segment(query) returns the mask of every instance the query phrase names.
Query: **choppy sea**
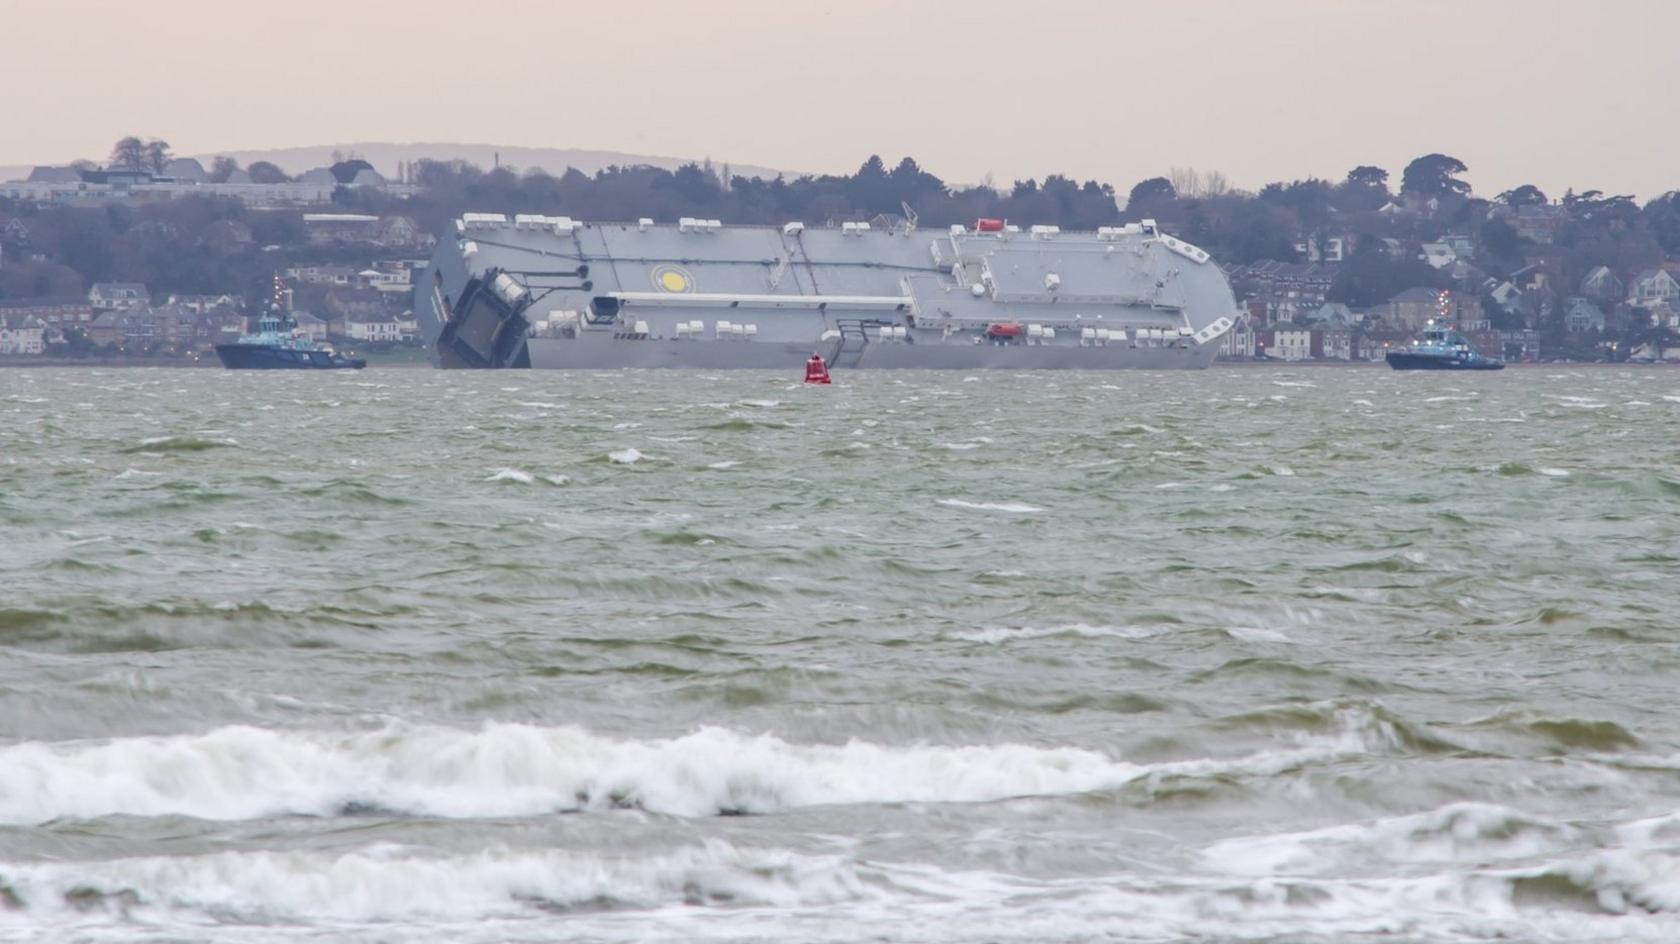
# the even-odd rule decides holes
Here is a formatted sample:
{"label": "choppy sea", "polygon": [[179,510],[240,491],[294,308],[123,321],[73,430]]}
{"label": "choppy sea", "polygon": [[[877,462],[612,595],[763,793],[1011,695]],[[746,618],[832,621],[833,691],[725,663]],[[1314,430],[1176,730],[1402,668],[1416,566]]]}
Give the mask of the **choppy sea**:
{"label": "choppy sea", "polygon": [[1468,377],[1343,369],[1219,368],[1197,373],[843,373],[829,389],[766,374],[368,371],[297,375],[189,370],[0,371],[0,940],[120,942],[959,941],[1672,941],[1680,939],[1680,370],[1536,367]]}

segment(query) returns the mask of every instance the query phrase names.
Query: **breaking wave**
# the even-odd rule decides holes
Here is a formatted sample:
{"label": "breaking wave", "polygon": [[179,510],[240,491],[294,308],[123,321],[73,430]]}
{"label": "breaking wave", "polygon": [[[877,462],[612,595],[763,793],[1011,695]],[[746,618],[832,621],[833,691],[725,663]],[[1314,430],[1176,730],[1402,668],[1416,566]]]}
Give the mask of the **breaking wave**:
{"label": "breaking wave", "polygon": [[63,818],[181,815],[211,820],[243,820],[290,814],[329,816],[356,809],[450,818],[538,815],[568,811],[632,808],[685,817],[766,813],[829,804],[981,803],[1021,797],[1072,795],[1112,789],[1149,774],[1202,775],[1274,772],[1319,758],[1365,750],[1366,739],[1351,721],[1329,737],[1301,740],[1299,748],[1230,759],[1134,765],[1092,750],[1008,744],[980,746],[885,746],[855,740],[842,745],[794,744],[769,735],[748,736],[710,726],[671,740],[613,740],[576,728],[497,724],[475,731],[446,728],[388,729],[356,733],[294,732],[232,726],[193,736],[124,738],[100,742],[29,742],[0,748],[0,823],[37,824]]}
{"label": "breaking wave", "polygon": [[949,507],[972,510],[990,511],[1023,514],[1029,514],[1043,512],[1042,508],[1023,503],[996,503],[972,502],[959,499],[939,499],[937,504]]}
{"label": "breaking wave", "polygon": [[396,847],[374,846],[346,854],[271,851],[125,859],[89,864],[0,866],[0,889],[12,908],[45,917],[56,911],[83,915],[92,910],[125,913],[151,908],[208,912],[245,921],[390,921],[424,919],[469,919],[546,912],[689,905],[809,906],[883,896],[884,891],[866,884],[853,866],[840,858],[738,850],[726,842],[714,841],[652,857],[606,856],[553,851],[492,851],[457,857],[421,856]]}

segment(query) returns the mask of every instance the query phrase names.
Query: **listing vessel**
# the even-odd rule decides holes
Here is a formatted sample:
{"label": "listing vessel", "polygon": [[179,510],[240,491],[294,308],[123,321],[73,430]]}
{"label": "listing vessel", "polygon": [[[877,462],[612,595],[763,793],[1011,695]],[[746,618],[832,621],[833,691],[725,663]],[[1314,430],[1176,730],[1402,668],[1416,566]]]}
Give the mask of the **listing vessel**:
{"label": "listing vessel", "polygon": [[365,359],[348,357],[298,331],[296,322],[280,303],[280,293],[284,290],[276,279],[276,298],[259,321],[257,333],[242,336],[235,342],[216,345],[215,350],[225,367],[232,369],[359,369],[366,366]]}
{"label": "listing vessel", "polygon": [[1389,351],[1386,355],[1387,364],[1396,370],[1500,370],[1505,366],[1502,360],[1485,356],[1475,351],[1464,336],[1449,328],[1431,325],[1425,331],[1421,340],[1406,348]]}
{"label": "listing vessel", "polygon": [[450,368],[755,368],[791,370],[817,352],[832,368],[1203,368],[1213,360],[1238,311],[1228,280],[1206,251],[1160,231],[1153,220],[1077,233],[988,219],[935,231],[918,230],[910,213],[891,224],[738,226],[702,219],[597,223],[552,216],[469,213],[456,220],[416,284],[413,311],[436,366]]}

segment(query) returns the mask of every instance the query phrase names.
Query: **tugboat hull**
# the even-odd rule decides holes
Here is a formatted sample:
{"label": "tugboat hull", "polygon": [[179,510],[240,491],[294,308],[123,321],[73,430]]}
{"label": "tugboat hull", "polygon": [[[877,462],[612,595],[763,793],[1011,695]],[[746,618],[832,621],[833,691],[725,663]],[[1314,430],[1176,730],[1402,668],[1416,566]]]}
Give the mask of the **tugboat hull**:
{"label": "tugboat hull", "polygon": [[225,344],[216,346],[215,350],[225,367],[232,369],[360,369],[366,366],[366,359],[345,357],[336,353],[319,350],[304,350],[248,344]]}
{"label": "tugboat hull", "polygon": [[1393,370],[1500,370],[1506,365],[1501,361],[1483,358],[1467,360],[1454,357],[1412,352],[1389,352],[1386,356],[1387,363]]}

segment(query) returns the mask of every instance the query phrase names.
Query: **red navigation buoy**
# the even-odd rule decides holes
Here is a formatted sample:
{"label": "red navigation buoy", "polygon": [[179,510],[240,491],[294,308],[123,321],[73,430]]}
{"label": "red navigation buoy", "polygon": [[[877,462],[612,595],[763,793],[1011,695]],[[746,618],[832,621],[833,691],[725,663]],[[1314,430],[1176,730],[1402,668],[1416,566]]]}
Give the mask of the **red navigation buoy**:
{"label": "red navigation buoy", "polygon": [[813,353],[806,363],[806,370],[804,382],[808,384],[832,384],[825,362],[819,354]]}

